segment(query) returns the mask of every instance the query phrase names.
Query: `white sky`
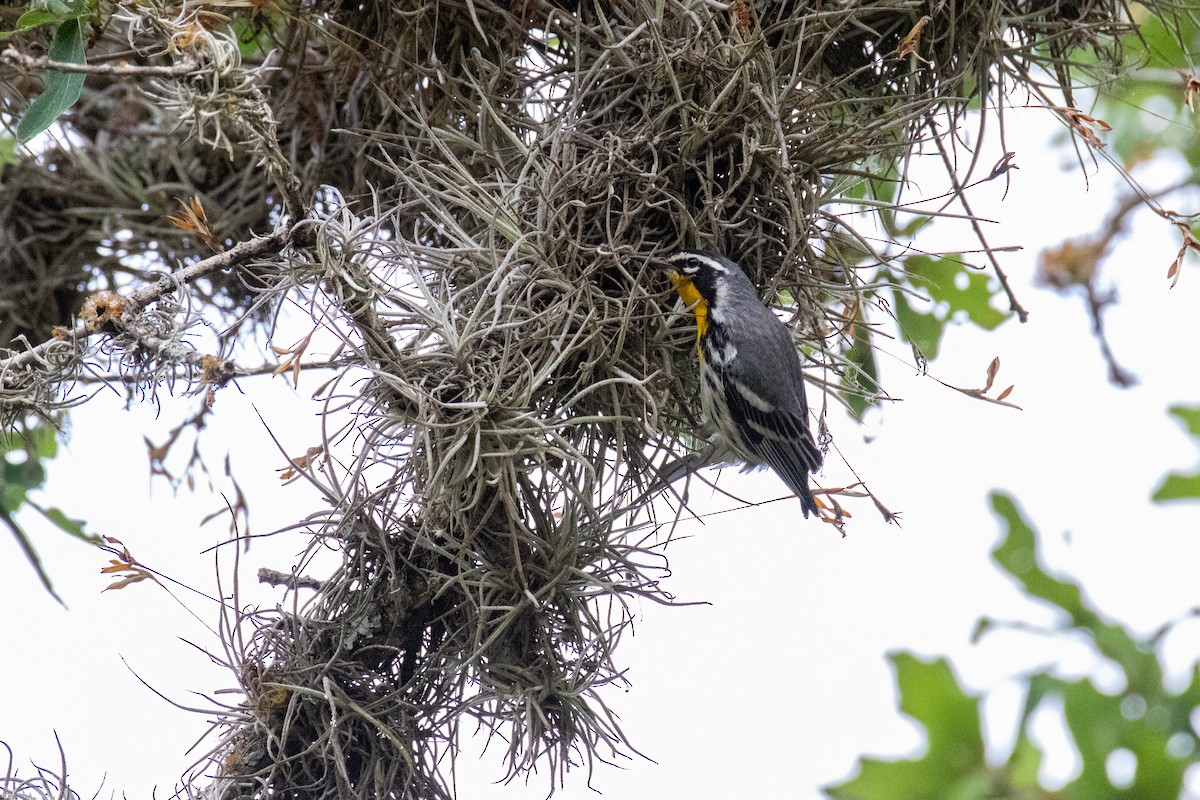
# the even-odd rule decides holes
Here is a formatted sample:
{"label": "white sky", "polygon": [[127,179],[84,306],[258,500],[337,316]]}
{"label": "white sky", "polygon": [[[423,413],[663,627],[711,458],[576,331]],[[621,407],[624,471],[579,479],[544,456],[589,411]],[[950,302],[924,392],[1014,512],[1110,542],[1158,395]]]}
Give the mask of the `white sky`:
{"label": "white sky", "polygon": [[[610,797],[725,796],[818,797],[817,787],[849,777],[859,754],[893,756],[920,752],[921,733],[898,715],[885,651],[902,648],[927,656],[949,655],[970,690],[985,693],[992,756],[1006,756],[1021,696],[1013,675],[1051,663],[1065,674],[1091,673],[1115,691],[1114,674],[1077,641],[1049,641],[1013,633],[995,634],[976,647],[967,638],[980,615],[1048,624],[1056,617],[1026,599],[988,560],[1000,531],[985,498],[993,487],[1013,493],[1038,529],[1053,569],[1077,577],[1102,611],[1144,633],[1200,604],[1200,504],[1151,505],[1148,496],[1168,470],[1195,471],[1199,452],[1164,409],[1173,403],[1200,404],[1195,322],[1200,301],[1200,275],[1193,258],[1173,291],[1165,276],[1179,243],[1169,226],[1145,212],[1103,267],[1104,282],[1119,285],[1122,299],[1106,316],[1114,351],[1141,383],[1127,392],[1111,389],[1082,301],[1030,287],[1039,247],[1096,229],[1114,202],[1112,175],[1092,176],[1090,192],[1067,155],[1046,147],[1055,128],[1044,111],[1012,114],[1008,129],[1019,166],[1005,201],[1000,180],[971,192],[979,214],[1003,221],[988,232],[993,245],[1025,244],[1026,251],[1001,257],[1032,319],[985,334],[967,326],[950,329],[932,373],[949,384],[979,387],[993,355],[1003,360],[997,386],[1012,384],[1020,412],[970,400],[914,373],[903,345],[882,357],[883,383],[901,401],[861,427],[833,416],[835,441],[886,504],[903,512],[903,528],[884,526],[869,504],[850,505],[856,516],[844,540],[830,527],[802,520],[792,499],[683,524],[667,551],[673,575],[666,586],[681,600],[707,604],[672,609],[646,605],[636,633],[617,652],[634,687],[608,693],[633,743],[658,764],[635,759],[625,770],[599,769],[592,784]],[[208,693],[234,684],[185,641],[216,648],[215,636],[149,583],[102,595],[104,554],[72,542],[24,514],[56,585],[71,609],[66,612],[43,592],[11,539],[0,535],[0,558],[10,566],[0,597],[8,611],[0,739],[13,748],[18,768],[56,765],[55,730],[64,744],[74,788],[89,797],[101,784],[134,797],[165,796],[190,759],[184,752],[206,728],[206,718],[174,709],[137,682],[130,669],[179,704],[205,705],[192,691]],[[223,520],[199,528],[199,518],[223,505],[218,495],[198,491],[198,502],[148,481],[142,430],[161,432],[195,407],[195,400],[167,400],[161,421],[147,407],[126,413],[115,395],[103,394],[74,414],[71,443],[53,464],[43,502],[87,520],[91,531],[120,537],[144,564],[213,592],[213,555],[200,553],[227,534]],[[208,435],[216,442],[236,442],[233,469],[250,491],[255,531],[266,532],[316,508],[300,485],[279,486],[274,470],[282,464],[254,409],[260,409],[293,455],[318,439],[312,377],[294,394],[281,379],[258,378],[220,393]],[[460,774],[460,795],[467,799],[545,796],[546,777],[502,788],[489,785],[503,774],[499,748]],[[260,564],[287,570],[306,543],[298,532],[256,541],[242,565],[245,595],[273,605],[276,596],[252,582]],[[1177,680],[1200,652],[1200,621],[1182,624],[1163,646],[1171,673]],[[720,485],[743,497],[767,501],[786,492],[775,476],[724,471]],[[1076,769],[1071,751],[1059,745],[1045,764],[1046,778],[1062,782]],[[216,623],[211,602],[176,592],[205,623]],[[569,775],[564,798],[594,797],[582,773]],[[697,511],[730,508],[733,502],[694,490]],[[1177,179],[1169,163],[1142,179],[1152,187]],[[930,249],[974,246],[966,235],[951,234]],[[849,481],[832,456],[823,485]],[[1049,741],[1063,736],[1048,714],[1041,727]]]}

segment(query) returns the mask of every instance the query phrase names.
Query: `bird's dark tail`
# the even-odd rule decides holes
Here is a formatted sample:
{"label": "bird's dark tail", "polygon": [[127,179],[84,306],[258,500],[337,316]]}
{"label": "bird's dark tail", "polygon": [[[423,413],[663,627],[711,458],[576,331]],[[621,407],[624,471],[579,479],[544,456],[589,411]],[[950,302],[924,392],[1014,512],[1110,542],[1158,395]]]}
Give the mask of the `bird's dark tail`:
{"label": "bird's dark tail", "polygon": [[804,485],[796,486],[789,486],[801,502],[804,517],[808,518],[810,512],[820,518],[820,512],[810,488],[805,480]]}

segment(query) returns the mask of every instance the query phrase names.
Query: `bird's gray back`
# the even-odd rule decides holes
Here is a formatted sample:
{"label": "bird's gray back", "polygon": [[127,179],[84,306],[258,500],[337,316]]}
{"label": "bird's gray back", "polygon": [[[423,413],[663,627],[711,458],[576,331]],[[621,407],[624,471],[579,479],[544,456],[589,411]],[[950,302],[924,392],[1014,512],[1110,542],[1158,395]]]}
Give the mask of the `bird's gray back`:
{"label": "bird's gray back", "polygon": [[727,366],[730,375],[751,388],[762,398],[777,408],[788,410],[802,417],[808,412],[803,392],[803,380],[798,353],[786,326],[771,310],[762,304],[748,279],[741,275],[748,297],[742,291],[738,291],[735,306],[730,312],[735,313],[755,335],[743,338],[738,358]]}

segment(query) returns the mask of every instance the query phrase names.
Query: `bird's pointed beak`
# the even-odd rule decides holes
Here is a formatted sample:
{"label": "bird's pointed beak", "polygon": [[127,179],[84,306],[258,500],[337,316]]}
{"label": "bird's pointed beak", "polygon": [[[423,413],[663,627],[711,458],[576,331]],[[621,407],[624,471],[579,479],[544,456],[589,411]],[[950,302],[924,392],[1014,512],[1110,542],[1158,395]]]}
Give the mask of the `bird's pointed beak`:
{"label": "bird's pointed beak", "polygon": [[670,280],[673,287],[678,289],[680,285],[689,281],[689,279],[677,270],[674,266],[667,258],[659,256],[652,256],[647,259],[647,264],[656,270],[665,274]]}

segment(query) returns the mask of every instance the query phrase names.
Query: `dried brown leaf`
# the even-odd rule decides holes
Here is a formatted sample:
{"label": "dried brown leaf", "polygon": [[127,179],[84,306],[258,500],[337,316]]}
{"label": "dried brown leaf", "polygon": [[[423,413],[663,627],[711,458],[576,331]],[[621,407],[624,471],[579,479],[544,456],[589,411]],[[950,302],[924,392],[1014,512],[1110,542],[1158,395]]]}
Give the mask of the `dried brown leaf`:
{"label": "dried brown leaf", "polygon": [[914,52],[918,41],[922,32],[932,19],[927,15],[919,19],[912,28],[899,43],[895,51],[897,56],[901,58],[906,57]]}
{"label": "dried brown leaf", "polygon": [[995,357],[991,362],[987,370],[986,383],[982,390],[982,394],[990,390],[1000,366],[1000,361],[999,357]]}
{"label": "dried brown leaf", "polygon": [[1190,111],[1195,112],[1195,95],[1200,92],[1200,79],[1193,75],[1188,75],[1184,74],[1185,81],[1184,92],[1184,102]]}

